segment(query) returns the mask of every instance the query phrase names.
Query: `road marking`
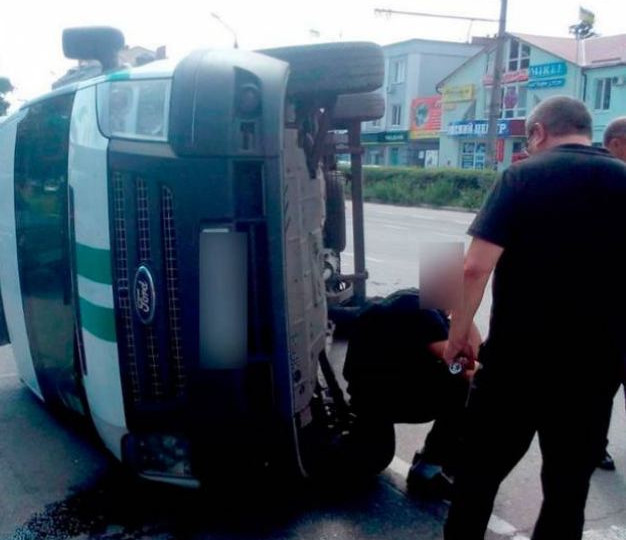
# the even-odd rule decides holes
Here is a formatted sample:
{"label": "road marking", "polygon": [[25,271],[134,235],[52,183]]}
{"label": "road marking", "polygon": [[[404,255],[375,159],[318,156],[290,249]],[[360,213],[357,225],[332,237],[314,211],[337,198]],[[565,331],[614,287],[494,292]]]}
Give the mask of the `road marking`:
{"label": "road marking", "polygon": [[[517,535],[517,530],[513,525],[493,514],[492,515],[488,525],[488,529],[493,532],[500,535],[509,537],[513,540],[530,540],[526,537],[521,535]],[[405,479],[410,469],[410,464],[395,455],[388,468]],[[585,536],[585,540],[626,540],[626,536],[617,536],[608,538],[603,536]]]}
{"label": "road marking", "polygon": [[626,528],[616,526],[612,526],[608,529],[598,530],[592,530],[586,531],[583,535],[583,540],[626,540]]}
{"label": "road marking", "polygon": [[495,515],[492,514],[489,521],[488,525],[488,529],[495,533],[503,536],[507,536],[512,537],[516,532],[516,528],[512,525],[504,520]]}
{"label": "road marking", "polygon": [[401,476],[406,477],[408,474],[410,467],[408,463],[401,459],[396,456],[395,455],[392,461],[388,468],[397,474]]}
{"label": "road marking", "polygon": [[[386,261],[385,260],[367,256],[365,259],[370,262],[379,263],[383,263]],[[354,257],[354,254],[351,252],[343,252],[342,255],[348,257]]]}
{"label": "road marking", "polygon": [[0,375],[0,379],[16,378],[19,375],[16,373],[10,373],[8,374],[2,374]]}
{"label": "road marking", "polygon": [[383,226],[390,229],[406,231],[410,230],[410,227],[392,225],[388,224],[383,224]]}

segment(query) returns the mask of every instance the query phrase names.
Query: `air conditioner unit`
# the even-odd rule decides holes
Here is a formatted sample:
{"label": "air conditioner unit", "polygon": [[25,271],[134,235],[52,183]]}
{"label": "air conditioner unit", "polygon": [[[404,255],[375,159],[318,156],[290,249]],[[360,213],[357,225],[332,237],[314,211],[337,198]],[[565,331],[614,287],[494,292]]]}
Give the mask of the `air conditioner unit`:
{"label": "air conditioner unit", "polygon": [[625,86],[626,84],[626,76],[622,75],[623,76],[619,76],[613,77],[612,82],[614,86]]}

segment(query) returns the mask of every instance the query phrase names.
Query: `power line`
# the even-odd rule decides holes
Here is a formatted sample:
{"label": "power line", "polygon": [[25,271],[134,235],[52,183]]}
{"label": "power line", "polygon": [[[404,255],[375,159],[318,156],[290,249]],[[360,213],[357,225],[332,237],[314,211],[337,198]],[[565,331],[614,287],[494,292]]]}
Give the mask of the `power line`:
{"label": "power line", "polygon": [[402,15],[426,17],[437,18],[442,18],[475,22],[475,21],[486,22],[492,22],[497,23],[500,19],[494,19],[478,17],[453,15],[439,14],[420,12],[394,10],[390,9],[376,8],[374,11],[376,15]]}

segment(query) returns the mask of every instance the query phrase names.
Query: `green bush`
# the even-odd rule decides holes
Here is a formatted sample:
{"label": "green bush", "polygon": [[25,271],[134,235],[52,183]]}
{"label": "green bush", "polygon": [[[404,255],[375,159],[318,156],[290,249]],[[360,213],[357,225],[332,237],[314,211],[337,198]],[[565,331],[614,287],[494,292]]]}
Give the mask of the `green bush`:
{"label": "green bush", "polygon": [[[429,169],[417,168],[387,167],[363,167],[364,183],[364,197],[366,201],[412,206],[456,207],[473,210],[478,210],[488,190],[495,180],[497,174],[492,171],[468,170],[449,168],[433,168]],[[349,173],[349,168],[343,170]]]}

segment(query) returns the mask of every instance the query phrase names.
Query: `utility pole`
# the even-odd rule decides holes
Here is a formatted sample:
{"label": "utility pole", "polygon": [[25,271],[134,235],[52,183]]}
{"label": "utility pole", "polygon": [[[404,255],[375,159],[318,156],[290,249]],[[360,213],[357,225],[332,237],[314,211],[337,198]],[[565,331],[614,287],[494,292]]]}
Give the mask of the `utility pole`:
{"label": "utility pole", "polygon": [[504,57],[504,48],[506,40],[506,34],[507,0],[501,0],[501,8],[499,22],[499,27],[496,42],[496,46],[494,64],[493,83],[489,110],[486,151],[486,167],[494,170],[497,166],[497,161],[496,150],[498,134],[498,122],[500,117],[501,105],[501,97],[502,77]]}

